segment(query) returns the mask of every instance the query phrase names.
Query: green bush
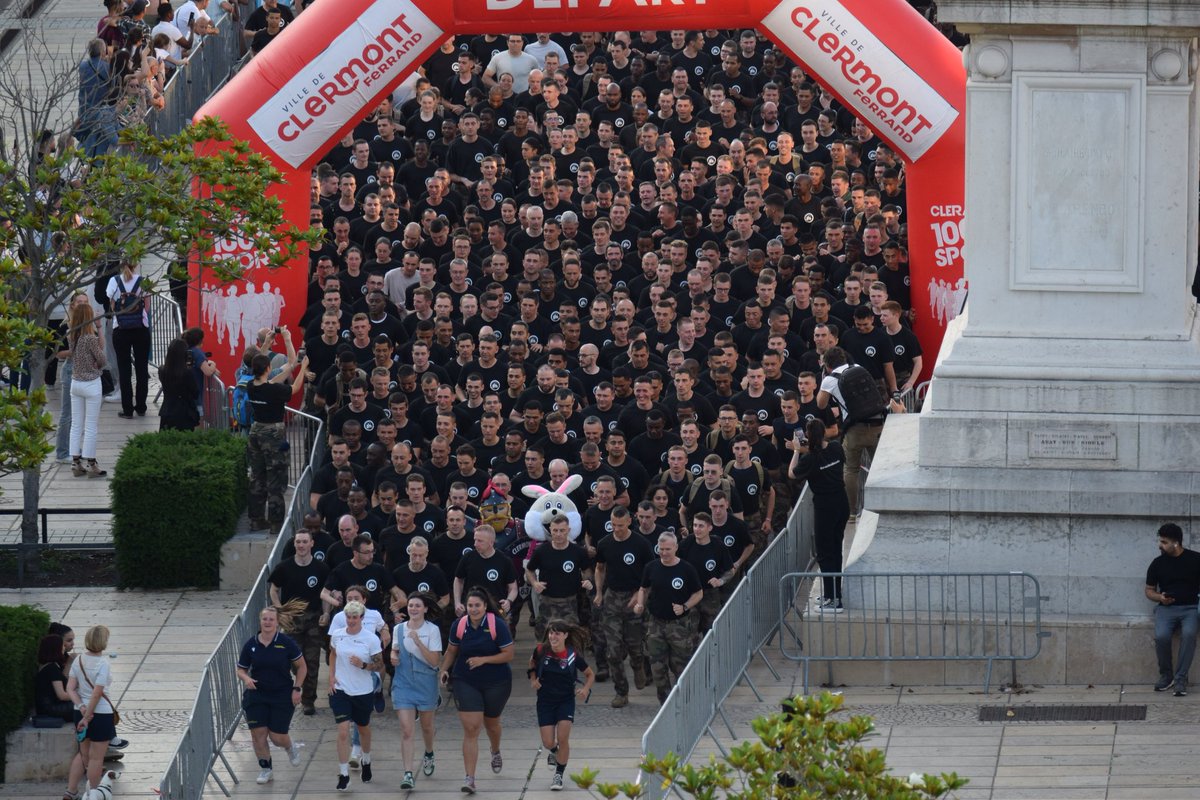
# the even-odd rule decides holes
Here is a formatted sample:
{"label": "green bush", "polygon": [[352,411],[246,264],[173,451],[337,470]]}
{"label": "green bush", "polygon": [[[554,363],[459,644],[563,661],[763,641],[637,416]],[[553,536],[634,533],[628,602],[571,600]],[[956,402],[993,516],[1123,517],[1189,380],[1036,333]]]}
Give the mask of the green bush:
{"label": "green bush", "polygon": [[33,704],[34,678],[37,668],[37,651],[41,638],[47,633],[50,620],[47,613],[31,606],[0,606],[0,698],[6,698],[0,705],[0,783],[4,783],[5,736],[23,724]]}
{"label": "green bush", "polygon": [[220,547],[234,535],[236,523],[246,505],[248,493],[245,439],[220,431],[163,431],[135,436],[127,444],[115,466],[111,486],[114,542],[120,587],[157,589],[193,586],[214,589],[219,583]]}

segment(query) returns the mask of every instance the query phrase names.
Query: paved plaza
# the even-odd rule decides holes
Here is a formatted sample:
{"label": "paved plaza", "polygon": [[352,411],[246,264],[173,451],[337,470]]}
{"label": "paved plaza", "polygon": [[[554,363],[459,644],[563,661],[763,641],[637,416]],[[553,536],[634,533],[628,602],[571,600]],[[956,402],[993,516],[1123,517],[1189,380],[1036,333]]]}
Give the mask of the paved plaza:
{"label": "paved plaza", "polygon": [[[1017,696],[995,691],[986,696],[978,687],[841,687],[849,712],[872,714],[878,727],[870,743],[886,752],[889,766],[899,775],[917,771],[956,771],[972,780],[961,798],[1043,798],[1047,800],[1123,798],[1194,798],[1200,777],[1200,699],[1157,695],[1147,686],[1029,687]],[[0,603],[35,603],[81,632],[99,621],[111,627],[115,693],[123,716],[122,732],[130,741],[115,797],[151,797],[187,723],[203,664],[244,597],[214,592],[119,592],[108,590],[29,589],[0,592]],[[322,703],[315,717],[296,716],[294,733],[304,745],[302,767],[292,768],[277,750],[274,782],[264,787],[253,783],[258,770],[245,729],[224,750],[241,782],[235,787],[220,764],[216,770],[237,798],[311,799],[331,797],[336,774],[335,733],[330,712]],[[598,684],[591,702],[579,710],[570,771],[593,766],[611,781],[634,776],[642,734],[657,709],[651,689],[633,693],[629,708],[610,709],[611,684]],[[504,772],[494,777],[484,764],[478,777],[480,794],[506,799],[547,797],[550,772],[538,747],[530,689],[519,679],[504,718]],[[1063,723],[980,723],[979,706],[1003,704],[1147,704],[1147,721],[1097,724]],[[767,701],[760,704],[748,688],[739,686],[724,708],[739,737],[747,737],[750,720],[777,707],[778,700],[798,689],[799,672],[770,648],[768,655],[784,677],[777,684],[757,659],[751,675]],[[445,705],[438,713],[437,773],[420,781],[413,797],[461,797],[460,729],[453,711]],[[375,780],[368,786],[352,780],[354,796],[397,796],[400,776],[398,726],[391,711],[376,717]],[[11,784],[0,787],[0,797],[11,798],[59,796],[61,785]],[[532,647],[532,631],[522,626],[517,641],[519,663]],[[700,742],[696,757],[704,758],[716,749],[708,738]],[[719,719],[713,729],[727,747],[732,740]],[[211,780],[205,797],[223,797]]]}

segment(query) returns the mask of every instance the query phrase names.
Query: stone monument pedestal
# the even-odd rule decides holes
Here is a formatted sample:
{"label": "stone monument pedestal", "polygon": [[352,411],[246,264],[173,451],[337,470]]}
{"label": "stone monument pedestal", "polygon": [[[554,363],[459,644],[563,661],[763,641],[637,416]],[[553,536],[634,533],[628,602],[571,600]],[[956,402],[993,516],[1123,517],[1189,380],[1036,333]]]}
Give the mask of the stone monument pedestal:
{"label": "stone monument pedestal", "polygon": [[1190,288],[1196,267],[1200,128],[1195,77],[1200,6],[1189,0],[1120,1],[941,0],[938,16],[968,34],[966,272],[971,286],[967,312],[953,322],[939,354],[923,414],[889,419],[867,485],[865,504],[880,515],[874,539],[854,571],[1025,571],[1040,578],[1048,624],[1065,626],[1065,642],[1049,646],[1062,655],[1063,667],[1049,670],[1069,683],[1111,679],[1120,652],[1135,653],[1143,681],[1154,674],[1145,670],[1151,604],[1143,596],[1145,569],[1157,553],[1154,535],[1161,522],[1176,521],[1191,539],[1200,499],[1200,332]]}

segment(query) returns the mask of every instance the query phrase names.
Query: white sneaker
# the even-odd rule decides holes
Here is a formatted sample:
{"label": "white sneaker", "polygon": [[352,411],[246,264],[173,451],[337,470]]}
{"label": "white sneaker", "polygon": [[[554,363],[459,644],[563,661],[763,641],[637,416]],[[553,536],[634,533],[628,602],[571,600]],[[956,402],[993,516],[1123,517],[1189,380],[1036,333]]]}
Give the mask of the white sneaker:
{"label": "white sneaker", "polygon": [[256,780],[257,784],[263,785],[269,783],[272,779],[273,770],[267,767],[260,772]]}
{"label": "white sneaker", "polygon": [[294,741],[289,749],[289,759],[292,766],[299,766],[301,762],[300,749],[300,744]]}
{"label": "white sneaker", "polygon": [[113,403],[120,402],[121,398],[119,391],[114,391],[114,392],[104,396],[103,398],[103,402]]}
{"label": "white sneaker", "polygon": [[348,762],[350,769],[355,770],[359,770],[361,767],[360,756],[351,754]]}

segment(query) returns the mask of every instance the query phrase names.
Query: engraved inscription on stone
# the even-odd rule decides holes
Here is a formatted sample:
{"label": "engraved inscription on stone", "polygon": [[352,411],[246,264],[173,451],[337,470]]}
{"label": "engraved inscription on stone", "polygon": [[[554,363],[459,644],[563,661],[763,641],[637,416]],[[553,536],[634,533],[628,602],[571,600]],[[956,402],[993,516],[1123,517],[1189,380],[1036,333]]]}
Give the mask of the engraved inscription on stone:
{"label": "engraved inscription on stone", "polygon": [[1054,430],[1037,430],[1029,432],[1028,454],[1030,458],[1112,460],[1117,459],[1117,438],[1115,433]]}
{"label": "engraved inscription on stone", "polygon": [[1035,249],[1030,265],[1031,271],[1124,271],[1127,204],[1129,200],[1127,176],[1127,94],[1126,90],[1035,88],[1030,99],[1032,130],[1046,132],[1068,120],[1068,131],[1060,136],[1036,135],[1027,140],[1034,152],[1028,202],[1034,205],[1030,218],[1030,239]]}

